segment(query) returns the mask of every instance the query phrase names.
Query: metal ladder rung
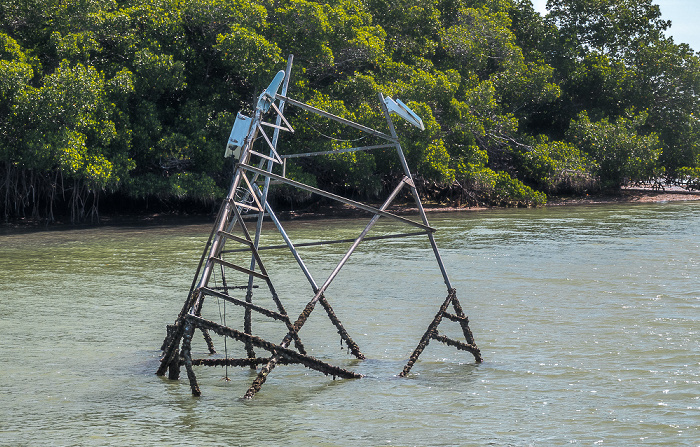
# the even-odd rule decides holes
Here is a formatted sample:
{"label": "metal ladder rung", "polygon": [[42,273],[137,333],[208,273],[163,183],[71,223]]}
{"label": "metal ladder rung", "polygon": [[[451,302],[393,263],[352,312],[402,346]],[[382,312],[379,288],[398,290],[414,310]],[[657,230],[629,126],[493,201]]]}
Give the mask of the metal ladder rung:
{"label": "metal ladder rung", "polygon": [[289,322],[289,318],[288,316],[265,308],[233,297],[229,295],[209,288],[204,287],[200,289],[204,294],[221,298],[236,305],[253,310],[261,314],[279,321]]}
{"label": "metal ladder rung", "polygon": [[446,312],[443,312],[443,317],[455,322],[461,322],[465,321],[468,322],[468,318],[466,316],[462,317]]}
{"label": "metal ladder rung", "polygon": [[479,349],[475,346],[455,340],[449,338],[443,335],[439,335],[436,330],[431,336],[432,339],[439,341],[449,346],[454,347],[460,350],[468,351],[469,352],[473,352]]}
{"label": "metal ladder rung", "polygon": [[253,241],[237,236],[225,231],[221,230],[218,233],[218,234],[228,239],[231,239],[235,241],[240,243],[245,244],[252,248],[254,244]]}
{"label": "metal ladder rung", "polygon": [[267,281],[269,278],[268,276],[258,272],[237,265],[223,260],[215,257],[208,258],[213,262],[217,263],[224,266],[238,271]]}
{"label": "metal ladder rung", "polygon": [[257,207],[248,205],[240,202],[235,202],[234,200],[234,204],[237,206],[248,209],[258,212],[261,212],[264,211]]}

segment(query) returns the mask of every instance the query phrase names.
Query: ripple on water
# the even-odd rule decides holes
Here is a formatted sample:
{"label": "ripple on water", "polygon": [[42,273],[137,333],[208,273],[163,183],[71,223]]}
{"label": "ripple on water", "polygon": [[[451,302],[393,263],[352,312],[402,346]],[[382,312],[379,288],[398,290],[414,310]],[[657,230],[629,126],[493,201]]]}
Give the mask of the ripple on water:
{"label": "ripple on water", "polygon": [[[278,367],[253,402],[240,399],[255,375],[249,369],[195,368],[204,396],[192,399],[185,377],[176,383],[154,376],[161,340],[182,305],[209,229],[209,225],[85,230],[0,236],[0,275],[3,366],[0,370],[0,445],[106,445],[249,445],[262,441],[292,446],[363,445],[651,445],[696,446],[700,436],[699,289],[700,203],[586,207],[468,213],[430,218],[450,277],[486,361],[477,366],[470,355],[432,341],[406,379],[396,377],[446,294],[439,271],[430,262],[431,250],[417,238],[362,245],[328,291],[328,297],[345,326],[369,359],[353,361],[339,344],[335,329],[319,314],[314,314],[301,334],[314,355],[367,375],[362,380],[334,380],[297,366]],[[299,312],[310,297],[310,287],[284,260],[285,251],[265,251],[265,259],[291,315]],[[319,233],[332,238],[355,237],[366,221],[288,223],[290,235],[312,241]],[[343,246],[306,249],[302,253],[315,278],[323,280],[343,253]],[[456,339],[461,332],[445,321],[439,329]],[[218,304],[213,300],[209,309],[218,318]],[[376,235],[392,229],[381,222]]]}

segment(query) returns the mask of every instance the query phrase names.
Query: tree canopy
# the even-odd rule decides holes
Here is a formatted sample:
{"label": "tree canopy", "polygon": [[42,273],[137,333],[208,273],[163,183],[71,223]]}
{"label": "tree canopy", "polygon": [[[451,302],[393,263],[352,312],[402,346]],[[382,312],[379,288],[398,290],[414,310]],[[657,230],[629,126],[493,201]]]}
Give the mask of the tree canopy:
{"label": "tree canopy", "polygon": [[[133,203],[216,202],[230,182],[231,166],[223,157],[225,143],[237,111],[250,111],[256,97],[291,54],[295,55],[289,95],[374,128],[383,126],[377,93],[402,99],[424,119],[425,131],[398,124],[407,158],[425,190],[442,200],[528,206],[546,203],[547,195],[587,193],[660,178],[680,179],[697,186],[700,169],[700,124],[698,120],[700,63],[697,52],[665,35],[669,26],[652,0],[548,0],[549,15],[541,17],[527,0],[275,0],[4,0],[0,5],[0,201],[5,220],[26,216],[53,219],[56,213],[69,214],[74,221],[96,214],[100,198]],[[401,170],[389,153],[377,152],[342,153],[300,161],[288,167],[288,176],[329,189],[366,198],[376,197]],[[296,133],[281,150],[304,152],[346,147],[355,136],[301,113],[289,112]],[[308,200],[282,188],[272,194],[279,201]]]}

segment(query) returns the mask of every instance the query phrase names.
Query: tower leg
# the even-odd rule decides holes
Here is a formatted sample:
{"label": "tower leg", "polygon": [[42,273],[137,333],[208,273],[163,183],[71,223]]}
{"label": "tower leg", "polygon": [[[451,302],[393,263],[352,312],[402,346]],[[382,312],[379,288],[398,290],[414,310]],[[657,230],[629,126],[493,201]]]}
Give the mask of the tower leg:
{"label": "tower leg", "polygon": [[360,350],[358,345],[352,340],[325,297],[322,295],[319,300],[322,305],[328,314],[329,318],[336,327],[341,338],[341,339],[345,341],[346,345],[350,350],[355,357],[362,360],[366,358]]}
{"label": "tower leg", "polygon": [[[250,309],[246,307],[244,315],[244,332],[248,334],[252,335],[252,313]],[[252,345],[248,342],[245,342],[245,347],[248,358],[255,358],[256,356],[255,352]],[[246,294],[245,299],[247,303],[252,303],[252,288],[249,288]],[[250,368],[255,370],[255,366],[251,364]]]}
{"label": "tower leg", "polygon": [[201,396],[201,391],[198,385],[193,369],[191,354],[191,343],[194,330],[194,326],[188,322],[185,327],[182,339],[182,354],[187,374],[190,384],[193,396]]}
{"label": "tower leg", "polygon": [[213,341],[210,335],[207,330],[202,330],[203,337],[207,345],[209,353],[211,354],[215,354],[216,352],[213,342]]}
{"label": "tower leg", "polygon": [[[172,326],[172,330],[164,342],[163,356],[161,359],[160,365],[155,375],[161,376],[165,375],[166,370],[170,370],[169,377],[177,379],[179,376],[179,359],[178,355],[180,343],[182,338],[183,320],[179,320]],[[178,371],[178,373],[173,372],[176,367]]]}
{"label": "tower leg", "polygon": [[481,356],[480,351],[476,346],[473,335],[469,326],[469,321],[467,317],[464,313],[462,308],[456,296],[455,296],[452,302],[453,307],[457,316],[460,318],[459,323],[462,329],[467,344],[472,346],[476,348],[471,351],[474,356],[477,363],[481,363],[483,360]]}
{"label": "tower leg", "polygon": [[451,289],[449,292],[447,297],[443,304],[421,339],[418,345],[410,357],[408,362],[398,377],[405,377],[417,360],[431,339],[442,319],[443,314],[454,297],[455,297],[456,293],[455,289]]}
{"label": "tower leg", "polygon": [[180,361],[179,356],[176,356],[170,363],[168,366],[168,378],[171,380],[179,380],[180,372]]}
{"label": "tower leg", "polygon": [[[260,372],[247,391],[244,396],[245,399],[252,399],[266,381],[266,378],[279,361],[280,358],[279,353],[271,356],[267,364],[262,367]],[[292,340],[294,335],[300,330],[314,309],[316,301],[313,300],[308,303],[293,326],[295,330],[288,333],[280,344],[282,347],[286,348]]]}

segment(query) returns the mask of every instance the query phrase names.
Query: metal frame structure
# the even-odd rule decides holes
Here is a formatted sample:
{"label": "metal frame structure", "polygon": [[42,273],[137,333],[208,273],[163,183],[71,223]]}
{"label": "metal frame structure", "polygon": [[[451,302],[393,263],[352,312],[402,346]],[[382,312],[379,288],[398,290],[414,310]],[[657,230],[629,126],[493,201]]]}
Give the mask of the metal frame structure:
{"label": "metal frame structure", "polygon": [[[321,304],[351,353],[358,359],[366,358],[340,322],[324,293],[362,241],[400,237],[426,236],[433,251],[447,290],[446,298],[400,375],[406,376],[430,340],[437,340],[472,354],[477,362],[481,362],[480,352],[474,341],[468,322],[449,279],[433,235],[435,229],[430,226],[394,127],[391,113],[397,113],[417,127],[424,127],[419,117],[404,104],[379,94],[379,102],[385,116],[389,132],[385,133],[345,119],[288,97],[287,92],[292,63],[291,55],[285,70],[277,73],[271,85],[259,96],[254,116],[249,118],[239,114],[227,148],[227,155],[234,154],[238,157],[230,190],[222,205],[203,253],[187,298],[174,324],[168,326],[168,334],[162,345],[163,354],[156,374],[163,376],[167,372],[170,379],[178,379],[181,367],[185,367],[193,395],[201,395],[193,367],[198,365],[262,367],[244,397],[251,398],[260,390],[270,372],[279,364],[298,363],[328,375],[344,378],[360,378],[360,374],[332,365],[308,355],[298,334],[317,304]],[[287,158],[308,157],[351,151],[362,151],[395,148],[405,175],[379,208],[355,201],[290,179],[272,172],[275,164],[285,164]],[[280,183],[345,204],[373,215],[362,232],[354,239],[331,240],[295,245],[288,235],[267,199],[271,181]],[[293,106],[376,137],[386,143],[331,151],[280,155],[277,150],[280,131],[295,132],[284,116],[285,106]],[[314,296],[293,323],[281,301],[260,255],[261,250],[287,247],[313,289]],[[297,246],[353,242],[325,281],[320,286],[314,279],[299,253]],[[192,358],[191,345],[195,329],[202,331],[211,354],[215,352],[209,331],[245,344],[247,358]],[[244,308],[243,331],[237,330],[222,322],[217,323],[201,316],[205,297],[213,297]],[[253,312],[284,325],[286,334],[280,343],[273,343],[253,334],[251,317]],[[388,212],[388,208],[404,188],[409,188],[418,210],[420,222]],[[372,237],[366,236],[381,216],[417,228],[414,232]],[[259,247],[263,221],[267,216],[273,223],[286,244],[277,246]],[[444,317],[460,324],[465,339],[464,343],[439,334],[437,329]],[[274,310],[253,302],[253,290],[268,292],[275,306]],[[236,263],[224,258],[231,253],[250,253],[250,263]],[[249,230],[243,218],[243,213],[254,213],[257,218],[254,232]],[[248,280],[245,286],[228,285],[234,275]],[[272,110],[277,117],[274,124],[262,120]],[[269,356],[261,358],[256,356],[255,348],[268,351]],[[265,143],[266,151],[253,146],[259,141]],[[236,291],[245,291],[245,298],[234,297]],[[273,128],[272,139],[266,133],[264,127]],[[455,313],[447,312],[450,305]]]}

